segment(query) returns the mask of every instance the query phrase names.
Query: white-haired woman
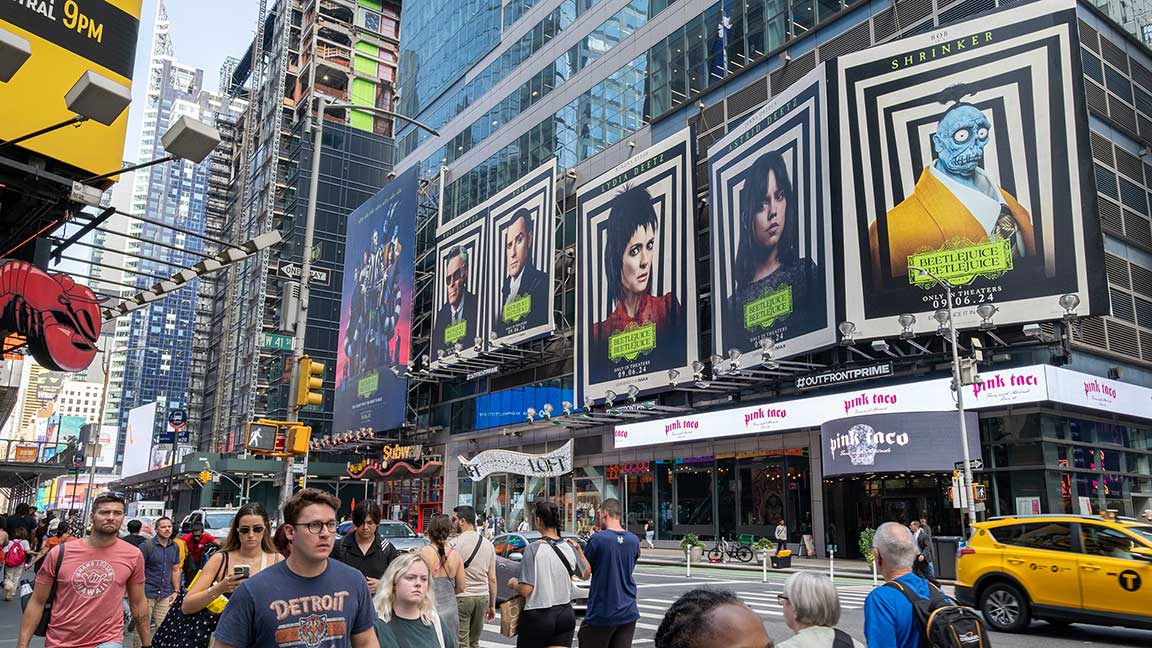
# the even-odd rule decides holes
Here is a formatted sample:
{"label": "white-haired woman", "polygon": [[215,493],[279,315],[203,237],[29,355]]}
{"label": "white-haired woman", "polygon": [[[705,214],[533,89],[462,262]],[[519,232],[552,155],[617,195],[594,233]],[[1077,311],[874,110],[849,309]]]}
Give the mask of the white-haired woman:
{"label": "white-haired woman", "polygon": [[435,603],[430,593],[429,568],[415,551],[401,555],[393,560],[379,581],[374,603],[379,617],[375,625],[380,648],[456,648],[456,639],[441,622],[435,610]]}
{"label": "white-haired woman", "polygon": [[796,635],[778,644],[776,648],[864,648],[863,644],[853,639],[845,632],[834,627],[839,621],[841,613],[839,598],[832,580],[821,572],[801,571],[792,574],[785,582],[782,593],[778,597],[786,624]]}

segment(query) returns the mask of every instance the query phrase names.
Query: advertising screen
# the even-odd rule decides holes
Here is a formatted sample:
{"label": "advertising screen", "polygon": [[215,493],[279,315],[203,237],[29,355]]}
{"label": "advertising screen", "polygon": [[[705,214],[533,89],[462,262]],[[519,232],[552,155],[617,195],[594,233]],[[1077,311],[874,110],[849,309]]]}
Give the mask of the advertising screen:
{"label": "advertising screen", "polygon": [[689,374],[691,362],[698,359],[698,319],[695,271],[695,197],[693,177],[694,153],[689,129],[684,129],[582,186],[577,195],[578,250],[576,380],[582,399],[604,399],[609,392],[624,394],[632,384],[643,393],[668,388],[670,371]]}
{"label": "advertising screen", "polygon": [[131,409],[128,416],[121,477],[125,478],[146,472],[151,468],[151,452],[153,435],[156,428],[156,415],[157,403],[153,402]]}
{"label": "advertising screen", "polygon": [[916,331],[929,332],[937,326],[929,315],[946,305],[945,293],[932,278],[908,267],[921,268],[956,288],[958,326],[978,325],[977,307],[991,303],[998,324],[1060,318],[1064,311],[1057,301],[1065,293],[1080,297],[1079,315],[1108,311],[1082,84],[1075,4],[1070,0],[1022,4],[972,20],[844,56],[836,61],[839,108],[846,318],[863,338],[899,334],[898,316],[917,315]]}
{"label": "advertising screen", "polygon": [[[953,470],[955,462],[963,460],[959,414],[954,412],[910,412],[850,417],[828,421],[821,426],[822,468],[824,476],[865,473],[904,472],[944,472]],[[968,452],[970,458],[980,458],[978,416],[973,413],[965,413],[968,436]]]}
{"label": "advertising screen", "polygon": [[726,357],[732,348],[741,352],[741,367],[762,363],[761,343],[771,339],[774,357],[786,357],[835,342],[835,305],[832,277],[832,216],[828,148],[825,67],[819,66],[709,148],[712,268],[713,353]]}
{"label": "advertising screen", "polygon": [[558,413],[564,401],[573,401],[573,391],[559,387],[525,386],[502,390],[479,396],[475,400],[475,430],[511,425],[525,422],[528,408],[534,408],[542,413],[544,404],[551,404]]}
{"label": "advertising screen", "polygon": [[[9,140],[66,120],[75,115],[66,108],[65,96],[88,70],[130,90],[133,73],[142,0],[38,0],[33,2],[0,2],[0,28],[28,41],[32,54],[8,83],[0,83],[0,140]],[[112,171],[122,166],[128,114],[126,109],[110,126],[90,121],[43,135],[19,144],[24,148],[95,174]]]}
{"label": "advertising screen", "polygon": [[336,369],[333,431],[337,433],[360,429],[385,430],[399,427],[404,421],[408,382],[401,370],[409,363],[414,277],[415,230],[418,195],[418,170],[413,168],[393,180],[348,216]]}
{"label": "advertising screen", "polygon": [[555,184],[556,162],[552,159],[486,202],[489,210],[489,259],[493,265],[488,279],[486,323],[481,332],[492,345],[513,344],[554,331],[553,286],[553,258],[555,251]]}
{"label": "advertising screen", "polygon": [[432,365],[437,366],[443,357],[455,354],[462,358],[474,357],[486,345],[480,326],[486,297],[484,289],[491,264],[486,257],[487,207],[483,205],[462,217],[467,224],[441,237],[436,249],[437,271],[434,302],[435,308],[430,349]]}

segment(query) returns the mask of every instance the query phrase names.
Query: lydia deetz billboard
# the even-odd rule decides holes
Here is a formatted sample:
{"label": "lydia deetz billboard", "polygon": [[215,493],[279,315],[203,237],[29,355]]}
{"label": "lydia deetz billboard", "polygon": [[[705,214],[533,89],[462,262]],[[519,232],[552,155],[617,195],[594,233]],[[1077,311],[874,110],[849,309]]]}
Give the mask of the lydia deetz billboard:
{"label": "lydia deetz billboard", "polygon": [[[822,469],[824,477],[847,474],[891,472],[942,472],[952,470],[955,462],[963,459],[959,416],[952,412],[911,412],[870,415],[836,419],[821,425]],[[967,412],[965,418],[968,431],[968,451],[970,457],[980,457],[978,418],[975,413]]]}
{"label": "lydia deetz billboard", "polygon": [[[863,387],[850,391],[618,426],[615,430],[615,447],[622,448],[777,432],[820,426],[837,419],[884,414],[919,414],[926,410],[956,417],[955,402],[948,377],[924,382],[877,387]],[[981,374],[983,384],[965,386],[965,404],[968,409],[977,410],[1048,401],[1152,420],[1152,389],[1050,366],[1036,365]]]}
{"label": "lydia deetz billboard", "polygon": [[955,288],[958,325],[978,325],[977,306],[986,303],[998,307],[997,324],[1057,319],[1064,313],[1058,301],[1066,293],[1080,296],[1079,315],[1109,312],[1084,98],[1075,1],[1051,0],[1021,5],[840,57],[835,63],[839,104],[840,160],[845,320],[855,323],[859,337],[880,337],[901,331],[897,318],[904,313],[917,315],[916,331],[933,331],[932,312],[946,306],[945,295],[933,279],[908,268],[925,269]]}

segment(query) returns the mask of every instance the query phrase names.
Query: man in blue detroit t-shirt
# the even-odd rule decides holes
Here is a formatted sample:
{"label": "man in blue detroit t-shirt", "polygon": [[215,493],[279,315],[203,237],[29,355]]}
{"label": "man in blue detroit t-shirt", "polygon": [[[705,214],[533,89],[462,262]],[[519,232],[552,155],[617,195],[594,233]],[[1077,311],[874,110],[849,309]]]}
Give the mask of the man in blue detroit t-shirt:
{"label": "man in blue detroit t-shirt", "polygon": [[604,530],[595,533],[588,542],[584,553],[592,569],[589,598],[586,615],[578,634],[579,648],[627,648],[631,646],[639,611],[637,605],[637,588],[633,574],[640,552],[640,544],[637,536],[625,530],[621,524],[622,508],[618,499],[610,498],[602,502],[598,516],[598,523]]}
{"label": "man in blue detroit t-shirt", "polygon": [[[919,648],[922,634],[911,603],[897,587],[883,586],[874,589],[868,596],[865,603],[865,632],[868,648]],[[930,595],[929,582],[911,572],[916,556],[916,543],[910,530],[897,522],[887,522],[878,527],[873,540],[873,552],[878,570],[886,582],[896,582],[926,600]]]}
{"label": "man in blue detroit t-shirt", "polygon": [[288,500],[284,507],[283,515],[291,550],[289,558],[262,571],[243,583],[232,595],[221,617],[216,632],[215,648],[285,647],[324,648],[379,648],[374,625],[377,616],[366,580],[358,571],[328,557],[335,541],[337,501],[331,494],[314,489],[304,489]]}

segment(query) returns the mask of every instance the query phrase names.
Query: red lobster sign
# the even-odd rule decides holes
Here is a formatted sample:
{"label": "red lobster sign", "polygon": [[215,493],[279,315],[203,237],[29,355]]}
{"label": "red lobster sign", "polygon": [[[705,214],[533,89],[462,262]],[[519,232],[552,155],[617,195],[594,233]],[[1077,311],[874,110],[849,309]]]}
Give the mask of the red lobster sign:
{"label": "red lobster sign", "polygon": [[50,370],[72,372],[86,369],[95,357],[101,326],[100,301],[89,287],[76,283],[69,275],[57,273],[51,274],[33,264],[16,260],[0,261],[0,339],[13,332],[26,338],[33,357],[41,365]]}

